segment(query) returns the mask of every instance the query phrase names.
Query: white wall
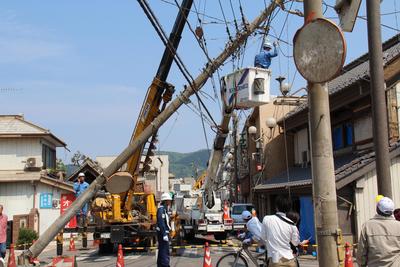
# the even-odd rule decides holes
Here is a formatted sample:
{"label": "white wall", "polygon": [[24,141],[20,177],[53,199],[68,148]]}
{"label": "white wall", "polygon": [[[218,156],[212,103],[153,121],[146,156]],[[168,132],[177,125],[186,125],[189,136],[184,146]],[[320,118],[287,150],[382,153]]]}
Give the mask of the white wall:
{"label": "white wall", "polygon": [[41,168],[42,164],[42,146],[39,138],[28,138],[24,139],[0,139],[0,170],[24,170],[26,163],[22,162],[28,158],[32,157],[36,158],[36,166]]}
{"label": "white wall", "polygon": [[[356,204],[357,232],[357,236],[359,236],[362,225],[376,214],[376,207],[375,198],[378,193],[377,186],[377,182],[376,171],[374,170],[369,172],[362,178],[357,181],[356,188],[355,200]],[[395,157],[391,162],[391,172],[392,184],[393,200],[395,204],[395,208],[400,208],[400,191],[399,193],[400,185],[400,157]]]}
{"label": "white wall", "polygon": [[357,142],[362,141],[367,139],[372,138],[372,120],[371,116],[364,116],[366,117],[362,117],[354,121],[354,136],[355,142]]}
{"label": "white wall", "polygon": [[295,164],[301,164],[302,162],[302,153],[303,151],[307,151],[307,157],[308,161],[310,158],[310,154],[308,150],[308,133],[307,128],[305,128],[295,133],[294,140],[294,146],[295,160]]}
{"label": "white wall", "polygon": [[[12,183],[0,183],[0,204],[4,204],[4,213],[8,216],[9,220],[12,220],[14,215],[23,214],[28,214],[33,207],[33,202],[34,188],[31,182],[17,182]],[[36,195],[36,207],[39,211],[39,219],[40,223],[39,228],[40,233],[43,233],[54,221],[60,214],[60,208],[42,209],[40,207],[40,193],[53,193],[53,199],[59,199],[62,192],[68,192],[45,184],[39,183],[36,187],[37,192]]]}
{"label": "white wall", "polygon": [[28,214],[31,209],[32,209],[33,205],[33,191],[34,193],[33,185],[29,182],[15,182],[11,183],[0,183],[0,202],[4,207],[4,211],[7,215],[10,221],[14,215],[23,214]]}

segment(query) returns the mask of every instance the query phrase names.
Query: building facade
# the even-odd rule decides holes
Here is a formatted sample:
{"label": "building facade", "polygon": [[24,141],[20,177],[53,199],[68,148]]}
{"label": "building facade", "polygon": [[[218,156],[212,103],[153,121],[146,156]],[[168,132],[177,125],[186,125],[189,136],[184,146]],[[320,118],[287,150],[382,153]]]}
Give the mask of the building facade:
{"label": "building facade", "polygon": [[66,183],[62,180],[62,176],[57,176],[54,171],[56,168],[56,148],[67,146],[64,142],[51,133],[51,132],[25,120],[22,115],[0,115],[0,202],[4,207],[4,211],[8,216],[9,220],[13,220],[13,239],[17,239],[19,227],[28,227],[33,229],[39,233],[43,233],[60,214],[60,204],[61,194],[68,193],[73,193],[72,185]]}
{"label": "building facade", "polygon": [[[375,205],[374,200],[377,193],[377,179],[375,171],[375,154],[373,150],[373,133],[368,54],[365,54],[344,67],[340,75],[328,83],[330,104],[333,151],[334,158],[339,222],[344,235],[350,241],[355,241],[359,235],[360,229],[363,223],[375,214]],[[264,145],[265,166],[260,174],[248,173],[252,179],[262,181],[251,188],[253,193],[252,200],[257,207],[261,216],[274,212],[273,205],[274,198],[280,194],[289,194],[294,202],[294,208],[301,212],[302,222],[300,229],[303,238],[307,238],[310,234],[314,235],[314,229],[305,226],[314,226],[314,217],[313,210],[310,144],[307,103],[303,103],[289,112],[279,120],[275,130],[280,132]],[[385,80],[389,130],[388,143],[390,150],[392,183],[393,199],[397,208],[400,207],[400,189],[399,154],[400,150],[399,133],[400,82],[400,49],[399,34],[383,44],[384,54],[384,74]],[[263,121],[262,113],[259,113],[255,120]]]}

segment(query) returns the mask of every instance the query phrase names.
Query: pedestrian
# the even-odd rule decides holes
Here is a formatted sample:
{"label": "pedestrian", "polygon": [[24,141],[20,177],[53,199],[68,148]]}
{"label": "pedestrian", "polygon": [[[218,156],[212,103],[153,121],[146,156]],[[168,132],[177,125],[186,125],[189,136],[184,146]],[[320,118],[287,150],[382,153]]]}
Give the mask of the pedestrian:
{"label": "pedestrian", "polygon": [[277,46],[278,46],[277,42],[273,42],[274,50],[272,53],[272,47],[271,43],[267,40],[266,39],[263,45],[263,48],[261,52],[255,56],[254,62],[254,66],[260,68],[268,69],[270,67],[272,58],[277,56],[278,55],[278,51]]}
{"label": "pedestrian", "polygon": [[158,248],[157,267],[169,267],[170,265],[169,239],[169,235],[171,228],[170,224],[170,220],[168,212],[171,207],[172,201],[172,196],[168,193],[163,193],[161,197],[161,202],[160,206],[157,211],[157,228],[156,226],[158,241]]}
{"label": "pedestrian", "polygon": [[7,232],[7,225],[8,219],[7,215],[3,213],[3,205],[0,204],[0,256],[3,260],[5,258],[6,254],[6,250]]}
{"label": "pedestrian", "polygon": [[[77,198],[82,194],[88,189],[89,185],[86,181],[85,183],[85,174],[83,173],[79,173],[78,177],[78,181],[74,183],[75,198],[76,197]],[[82,227],[86,226],[86,219],[88,211],[88,203],[85,203],[82,207],[80,211],[78,212],[77,217],[79,226]]]}
{"label": "pedestrian", "polygon": [[264,217],[262,224],[262,239],[266,244],[268,257],[269,267],[277,267],[282,266],[297,267],[297,262],[293,255],[290,243],[297,247],[300,243],[299,232],[293,221],[289,219],[285,214],[291,210],[291,202],[289,199],[282,196],[278,196],[275,201],[275,205],[276,213],[273,215],[268,215]]}
{"label": "pedestrian", "polygon": [[395,220],[393,215],[394,207],[393,201],[387,197],[382,197],[377,204],[376,210],[377,214],[363,225],[358,243],[357,262],[360,267],[368,266],[371,267],[393,267],[400,266],[400,222]]}

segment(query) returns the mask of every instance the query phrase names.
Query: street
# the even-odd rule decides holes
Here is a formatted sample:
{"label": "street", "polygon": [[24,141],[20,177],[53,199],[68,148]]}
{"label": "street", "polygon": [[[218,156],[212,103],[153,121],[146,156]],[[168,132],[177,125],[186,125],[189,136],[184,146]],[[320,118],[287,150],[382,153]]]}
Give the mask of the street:
{"label": "street", "polygon": [[[77,251],[73,252],[68,251],[68,242],[64,242],[64,255],[75,255],[77,258],[78,267],[93,266],[100,267],[115,266],[117,259],[116,253],[105,255],[99,255],[96,247],[91,246],[87,249],[81,249],[81,245],[79,241],[76,242]],[[179,249],[179,256],[171,256],[171,267],[185,267],[189,264],[192,266],[202,266],[203,260],[204,249],[200,248],[191,248],[187,249]],[[145,252],[136,252],[125,250],[124,253],[124,260],[125,266],[136,266],[147,267],[156,266],[157,255],[157,251]],[[234,251],[239,248],[229,247],[211,247],[212,266],[216,266],[217,261],[224,255]],[[43,253],[38,257],[42,265],[48,265],[56,254],[55,246],[54,242],[49,245]],[[310,256],[301,256],[299,260],[300,266],[311,267],[318,266],[318,263],[314,257]],[[88,243],[91,245],[92,241]],[[249,266],[253,266],[250,263]]]}

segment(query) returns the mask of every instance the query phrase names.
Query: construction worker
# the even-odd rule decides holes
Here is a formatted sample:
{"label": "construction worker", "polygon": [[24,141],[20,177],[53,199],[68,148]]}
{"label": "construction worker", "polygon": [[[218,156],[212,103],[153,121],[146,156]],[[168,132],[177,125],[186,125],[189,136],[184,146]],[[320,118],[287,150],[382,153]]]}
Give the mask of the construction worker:
{"label": "construction worker", "polygon": [[168,193],[163,193],[161,197],[161,202],[160,206],[157,211],[157,228],[156,226],[158,241],[158,248],[157,267],[169,267],[170,265],[169,240],[169,235],[171,228],[170,223],[170,219],[167,211],[171,208],[172,200],[172,196]]}
{"label": "construction worker", "polygon": [[360,267],[368,266],[371,267],[400,266],[400,222],[395,220],[393,215],[394,207],[394,203],[389,197],[382,197],[377,204],[376,210],[377,214],[363,225],[358,243],[357,256],[357,262]]}
{"label": "construction worker", "polygon": [[[85,174],[83,173],[79,173],[78,177],[78,181],[74,183],[74,189],[76,198],[78,198],[82,193],[86,191],[89,186],[90,185],[86,182],[85,181]],[[83,205],[82,209],[78,212],[77,217],[80,228],[86,226],[86,218],[88,210],[88,203],[87,203]]]}
{"label": "construction worker", "polygon": [[248,244],[252,243],[252,241],[263,244],[261,237],[261,231],[262,225],[260,221],[259,221],[257,217],[252,216],[252,213],[246,210],[242,212],[242,219],[246,222],[246,226],[247,232],[240,234],[239,237],[240,238],[244,239],[242,244]]}
{"label": "construction worker", "polygon": [[274,50],[272,53],[272,44],[267,40],[265,40],[262,51],[258,54],[255,57],[254,62],[254,66],[260,68],[268,69],[270,67],[271,63],[271,58],[276,57],[278,54],[278,48],[277,50],[278,43],[276,42],[273,43]]}

